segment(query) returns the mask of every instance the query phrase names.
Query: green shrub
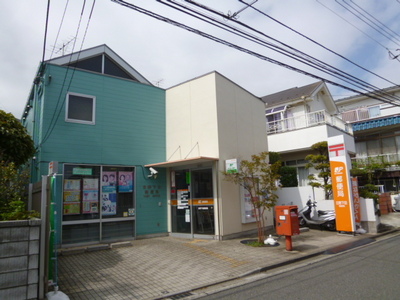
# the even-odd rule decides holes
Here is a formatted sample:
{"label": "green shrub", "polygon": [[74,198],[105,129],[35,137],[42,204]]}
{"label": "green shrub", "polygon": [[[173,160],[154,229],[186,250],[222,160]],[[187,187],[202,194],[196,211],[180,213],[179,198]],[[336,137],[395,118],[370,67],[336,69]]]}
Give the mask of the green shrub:
{"label": "green shrub", "polygon": [[39,217],[39,213],[26,210],[26,205],[24,201],[26,198],[26,189],[28,182],[28,170],[20,171],[18,170],[13,162],[7,164],[3,160],[0,163],[0,220],[21,220]]}
{"label": "green shrub", "polygon": [[286,166],[282,166],[279,171],[280,176],[280,182],[283,188],[284,187],[297,187],[298,185],[297,173],[297,169],[294,167]]}

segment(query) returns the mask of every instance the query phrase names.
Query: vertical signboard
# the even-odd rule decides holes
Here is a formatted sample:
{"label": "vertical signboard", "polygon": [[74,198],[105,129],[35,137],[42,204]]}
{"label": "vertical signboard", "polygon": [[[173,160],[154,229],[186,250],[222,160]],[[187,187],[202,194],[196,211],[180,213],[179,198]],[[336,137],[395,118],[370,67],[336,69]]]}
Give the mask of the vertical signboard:
{"label": "vertical signboard", "polygon": [[328,145],[332,183],[332,187],[335,205],[336,219],[336,228],[338,231],[355,232],[354,207],[352,197],[352,191],[350,183],[350,173],[349,175],[350,157],[346,150],[343,136],[336,136],[328,138]]}
{"label": "vertical signboard", "polygon": [[356,177],[352,177],[352,193],[353,197],[354,213],[355,221],[356,225],[360,225],[361,221],[361,214],[360,201],[360,197],[358,191],[358,181]]}

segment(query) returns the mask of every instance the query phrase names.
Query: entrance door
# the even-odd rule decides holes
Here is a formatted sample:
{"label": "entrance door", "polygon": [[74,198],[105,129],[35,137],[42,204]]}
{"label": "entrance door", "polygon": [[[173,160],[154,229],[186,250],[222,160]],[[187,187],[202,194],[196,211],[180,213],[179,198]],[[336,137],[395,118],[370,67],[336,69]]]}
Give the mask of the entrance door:
{"label": "entrance door", "polygon": [[187,170],[178,170],[171,173],[171,199],[172,233],[190,234],[192,238],[195,235],[215,235],[214,216],[214,203],[213,192],[212,169],[207,169]]}

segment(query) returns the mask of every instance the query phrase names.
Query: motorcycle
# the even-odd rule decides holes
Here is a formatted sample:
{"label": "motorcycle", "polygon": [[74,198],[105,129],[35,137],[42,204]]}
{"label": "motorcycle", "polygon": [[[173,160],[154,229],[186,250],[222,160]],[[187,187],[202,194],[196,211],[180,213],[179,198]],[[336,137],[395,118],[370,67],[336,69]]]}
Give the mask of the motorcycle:
{"label": "motorcycle", "polygon": [[[299,224],[301,227],[313,225],[319,226],[322,229],[326,229],[332,231],[336,231],[336,216],[334,211],[328,210],[329,211],[316,210],[316,201],[312,202],[310,198],[302,209],[298,211]],[[314,208],[314,215],[315,216],[311,217],[311,213]]]}
{"label": "motorcycle", "polygon": [[393,207],[394,211],[399,212],[400,212],[400,194],[394,197],[395,203],[394,202]]}

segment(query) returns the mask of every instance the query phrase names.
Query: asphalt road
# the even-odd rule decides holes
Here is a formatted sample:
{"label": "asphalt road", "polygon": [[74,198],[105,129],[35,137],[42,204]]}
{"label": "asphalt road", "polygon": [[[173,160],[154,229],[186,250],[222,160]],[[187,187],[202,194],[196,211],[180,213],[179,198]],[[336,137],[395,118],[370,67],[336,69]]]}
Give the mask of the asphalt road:
{"label": "asphalt road", "polygon": [[332,255],[330,259],[326,259],[289,271],[270,277],[204,297],[199,299],[227,299],[231,300],[240,299],[325,299],[363,299],[400,299],[400,235],[392,237],[348,252]]}

